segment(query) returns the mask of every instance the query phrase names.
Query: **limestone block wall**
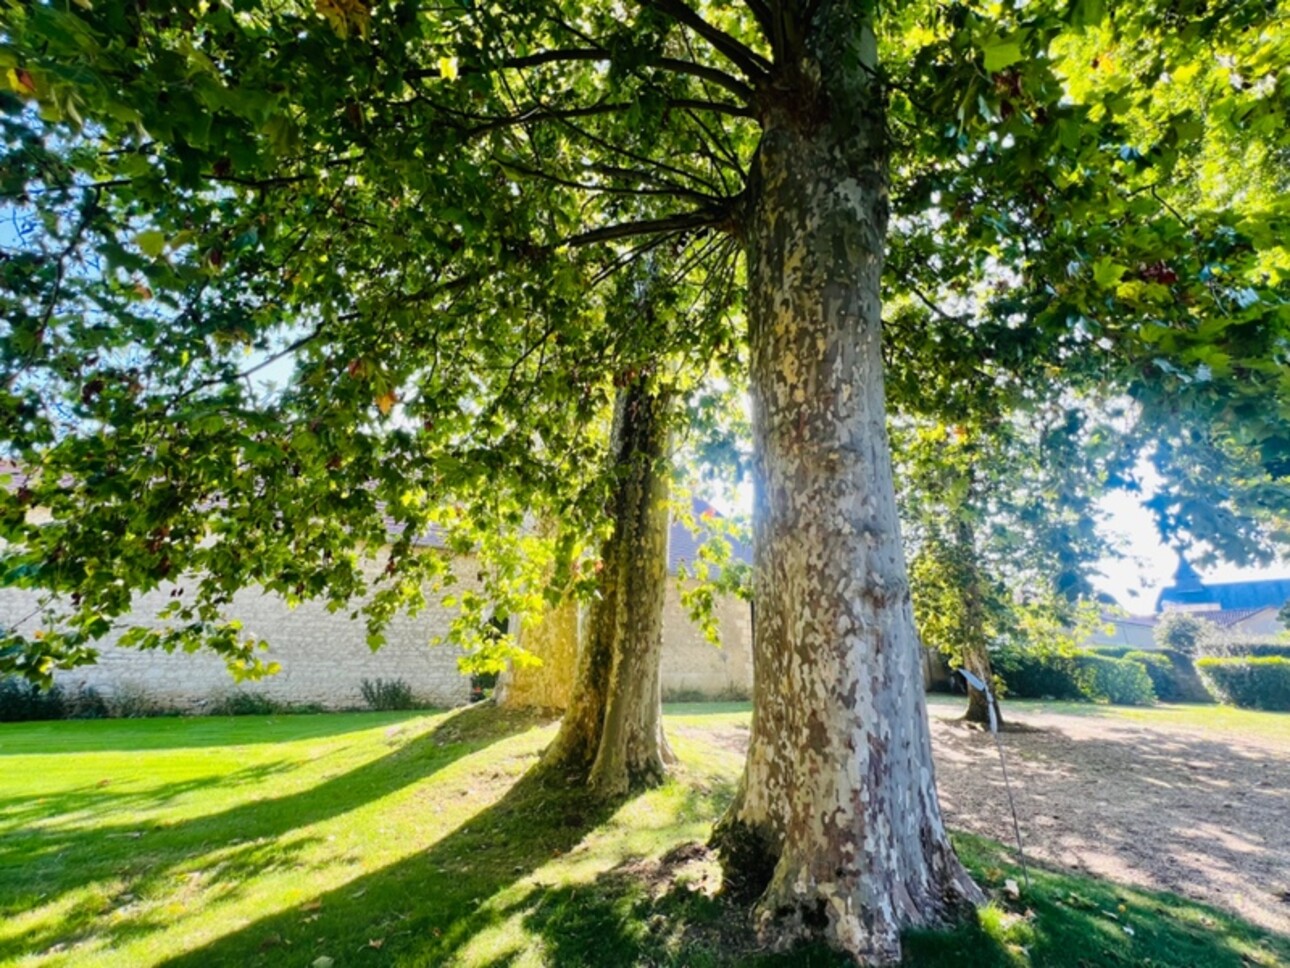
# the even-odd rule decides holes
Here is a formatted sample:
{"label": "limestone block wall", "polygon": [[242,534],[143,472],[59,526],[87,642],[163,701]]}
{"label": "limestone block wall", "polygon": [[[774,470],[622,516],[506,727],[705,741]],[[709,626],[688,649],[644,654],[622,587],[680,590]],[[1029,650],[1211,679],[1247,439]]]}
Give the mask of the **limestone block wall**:
{"label": "limestone block wall", "polygon": [[680,591],[675,581],[670,581],[664,609],[664,633],[661,673],[664,700],[679,698],[718,698],[751,697],[753,680],[752,657],[752,612],[750,604],[733,597],[721,598],[716,606],[721,645],[717,647],[710,643],[696,624],[692,622],[680,600]]}
{"label": "limestone block wall", "polygon": [[543,616],[541,620],[521,629],[519,641],[524,648],[542,660],[540,665],[509,669],[500,676],[495,693],[498,702],[508,707],[559,710],[567,709],[570,703],[576,667],[582,612],[576,601],[567,601]]}
{"label": "limestone block wall", "polygon": [[[306,602],[291,610],[281,598],[253,588],[237,593],[227,613],[242,621],[246,632],[269,642],[268,658],[279,663],[282,671],[261,681],[235,684],[220,657],[206,652],[173,654],[119,648],[109,636],[100,646],[97,664],[58,673],[55,680],[65,687],[90,686],[107,694],[132,692],[194,711],[237,689],[283,702],[317,704],[331,709],[364,707],[360,689],[363,679],[405,679],[418,699],[440,706],[455,706],[469,701],[470,681],[457,668],[458,651],[447,645],[430,646],[430,639],[447,631],[451,614],[433,606],[414,618],[400,614],[388,625],[386,644],[374,654],[367,646],[365,622],[351,620],[347,612],[330,613],[322,603]],[[0,589],[0,624],[10,626],[33,610],[37,595],[20,589]],[[157,624],[150,620],[167,601],[171,587],[163,587],[137,599],[134,624]],[[473,569],[461,567],[457,589],[468,587]]]}

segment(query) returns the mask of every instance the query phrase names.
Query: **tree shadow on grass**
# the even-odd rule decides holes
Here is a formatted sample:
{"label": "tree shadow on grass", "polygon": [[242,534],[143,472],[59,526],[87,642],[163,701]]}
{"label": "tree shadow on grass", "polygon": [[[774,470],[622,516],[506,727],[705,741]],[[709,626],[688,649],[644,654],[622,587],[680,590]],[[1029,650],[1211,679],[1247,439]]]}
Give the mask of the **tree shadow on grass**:
{"label": "tree shadow on grass", "polygon": [[[173,968],[207,968],[214,965],[311,965],[320,957],[332,958],[337,967],[352,964],[397,964],[441,965],[482,932],[508,918],[510,911],[484,903],[577,845],[588,832],[606,822],[624,801],[608,802],[590,797],[583,788],[531,769],[499,801],[423,851],[286,911],[282,911],[164,963]],[[490,960],[489,964],[506,964],[517,951]]]}
{"label": "tree shadow on grass", "polygon": [[[1290,964],[1290,942],[1209,908],[1165,893],[1123,888],[1110,882],[1044,870],[1032,870],[1033,888],[1013,901],[1001,890],[1008,879],[1021,879],[1020,871],[1010,866],[1000,845],[976,838],[955,838],[975,874],[1000,898],[950,931],[910,932],[905,939],[905,964],[911,968],[1097,968],[1119,965],[1150,965],[1159,968],[1242,968]],[[851,960],[820,945],[800,946],[784,952],[769,951],[756,944],[747,909],[728,901],[699,876],[704,846],[690,843],[674,850],[654,864],[624,863],[588,884],[549,889],[525,899],[525,927],[539,938],[551,964],[581,968],[616,968],[621,965],[770,968],[844,968]]]}
{"label": "tree shadow on grass", "polygon": [[[290,833],[344,814],[430,777],[453,762],[536,724],[531,715],[473,706],[453,714],[424,734],[400,743],[391,753],[297,793],[244,802],[225,810],[171,823],[102,825],[93,823],[94,796],[88,791],[74,791],[66,806],[82,811],[83,820],[17,831],[0,845],[0,917],[17,915],[37,906],[54,904],[62,894],[98,882],[121,884],[108,908],[120,900],[166,892],[167,883],[187,868],[204,867],[216,853],[219,880],[228,885],[224,897],[239,892],[245,882],[269,869],[293,865],[293,857],[313,842],[309,837],[280,842]],[[57,921],[0,941],[0,962],[59,943],[72,944],[86,936],[107,934],[115,941],[153,932],[162,926],[149,917],[125,918],[104,927],[104,900],[90,897],[60,915]],[[109,809],[112,801],[105,797],[98,805]],[[160,786],[155,794],[163,799],[169,794]],[[245,782],[244,770],[232,776]],[[197,785],[221,783],[218,777]]]}

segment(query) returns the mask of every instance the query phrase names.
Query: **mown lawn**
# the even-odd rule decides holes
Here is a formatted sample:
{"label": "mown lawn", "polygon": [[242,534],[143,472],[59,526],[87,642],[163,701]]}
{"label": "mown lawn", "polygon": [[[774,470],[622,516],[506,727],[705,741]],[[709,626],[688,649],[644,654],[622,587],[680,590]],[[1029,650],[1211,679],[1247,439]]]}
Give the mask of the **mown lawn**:
{"label": "mown lawn", "polygon": [[[1083,716],[1097,716],[1138,723],[1166,730],[1184,730],[1204,733],[1216,740],[1225,737],[1244,738],[1257,738],[1290,745],[1290,713],[1243,709],[1214,703],[1159,703],[1144,707],[1122,706],[1066,701],[1012,700],[1004,699],[1003,704],[1005,718],[1010,707],[1022,713],[1048,713]],[[942,694],[929,694],[929,704],[937,714],[961,713],[966,704],[965,697]]]}
{"label": "mown lawn", "polygon": [[[747,722],[746,706],[673,707],[667,721],[683,764],[670,784],[613,807],[597,806],[563,783],[543,786],[524,776],[551,735],[551,725],[482,706],[456,712],[80,722],[0,725],[0,965],[337,965],[837,965],[836,955],[816,950],[773,956],[753,950],[741,912],[713,894],[720,875],[699,845],[731,793],[741,756],[706,732]],[[1290,943],[1183,899],[1052,872],[1036,872],[1033,890],[1014,902],[1001,889],[1016,873],[1002,847],[962,837],[959,851],[997,899],[976,922],[949,934],[910,937],[908,963],[922,966],[1273,965],[1290,963]]]}

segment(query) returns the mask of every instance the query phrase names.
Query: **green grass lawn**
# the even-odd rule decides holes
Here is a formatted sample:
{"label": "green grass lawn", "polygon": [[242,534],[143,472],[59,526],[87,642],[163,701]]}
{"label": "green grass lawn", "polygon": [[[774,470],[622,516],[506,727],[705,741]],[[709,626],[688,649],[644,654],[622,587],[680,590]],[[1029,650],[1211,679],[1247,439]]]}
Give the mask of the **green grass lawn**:
{"label": "green grass lawn", "polygon": [[[1290,713],[1252,710],[1210,703],[1181,704],[1161,703],[1146,707],[1118,706],[1070,701],[1006,700],[1002,701],[1005,719],[1010,709],[1015,709],[1023,715],[1027,712],[1103,717],[1138,723],[1162,729],[1177,729],[1203,732],[1216,739],[1224,737],[1258,737],[1290,745]],[[960,713],[967,703],[965,697],[942,694],[929,694],[929,705],[938,714]]]}
{"label": "green grass lawn", "polygon": [[[0,964],[88,966],[217,965],[838,965],[837,956],[816,950],[772,956],[753,950],[741,912],[713,894],[719,873],[699,844],[732,792],[742,757],[709,731],[746,725],[747,706],[714,704],[670,708],[667,725],[683,764],[668,785],[612,807],[596,805],[565,784],[542,785],[524,776],[553,732],[550,725],[483,706],[457,712],[109,721],[0,725]],[[1290,943],[1184,899],[1041,870],[1031,891],[1015,903],[1000,895],[975,922],[949,934],[911,936],[908,963],[921,966],[1272,965],[1290,963]],[[1002,847],[961,837],[958,849],[981,881],[996,894],[1016,872]]]}

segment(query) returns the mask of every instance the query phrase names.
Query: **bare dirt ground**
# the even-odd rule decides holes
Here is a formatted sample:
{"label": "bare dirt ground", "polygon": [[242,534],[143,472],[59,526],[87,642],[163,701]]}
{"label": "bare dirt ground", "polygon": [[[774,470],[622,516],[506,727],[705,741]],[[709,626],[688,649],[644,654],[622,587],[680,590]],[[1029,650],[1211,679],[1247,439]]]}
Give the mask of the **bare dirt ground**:
{"label": "bare dirt ground", "polygon": [[[1269,738],[1213,734],[1174,727],[1167,729],[1100,716],[1013,710],[1011,719],[1035,730],[1005,733],[1002,738],[1027,853],[1046,862],[1141,886],[1166,890],[1228,910],[1271,930],[1290,934],[1290,747]],[[997,751],[990,736],[952,720],[962,712],[957,704],[934,703],[931,712],[939,786],[948,825],[1011,844],[1013,836]]]}
{"label": "bare dirt ground", "polygon": [[[1095,714],[1076,715],[1010,707],[1004,713],[1028,730],[1002,735],[1027,854],[1046,863],[1149,888],[1166,890],[1225,909],[1270,930],[1290,934],[1290,748],[1283,740],[1141,724]],[[930,709],[940,794],[948,825],[1011,845],[1014,840],[997,750],[990,735],[955,721],[963,706],[942,699],[933,702]],[[724,739],[746,743],[746,730],[740,729]]]}

